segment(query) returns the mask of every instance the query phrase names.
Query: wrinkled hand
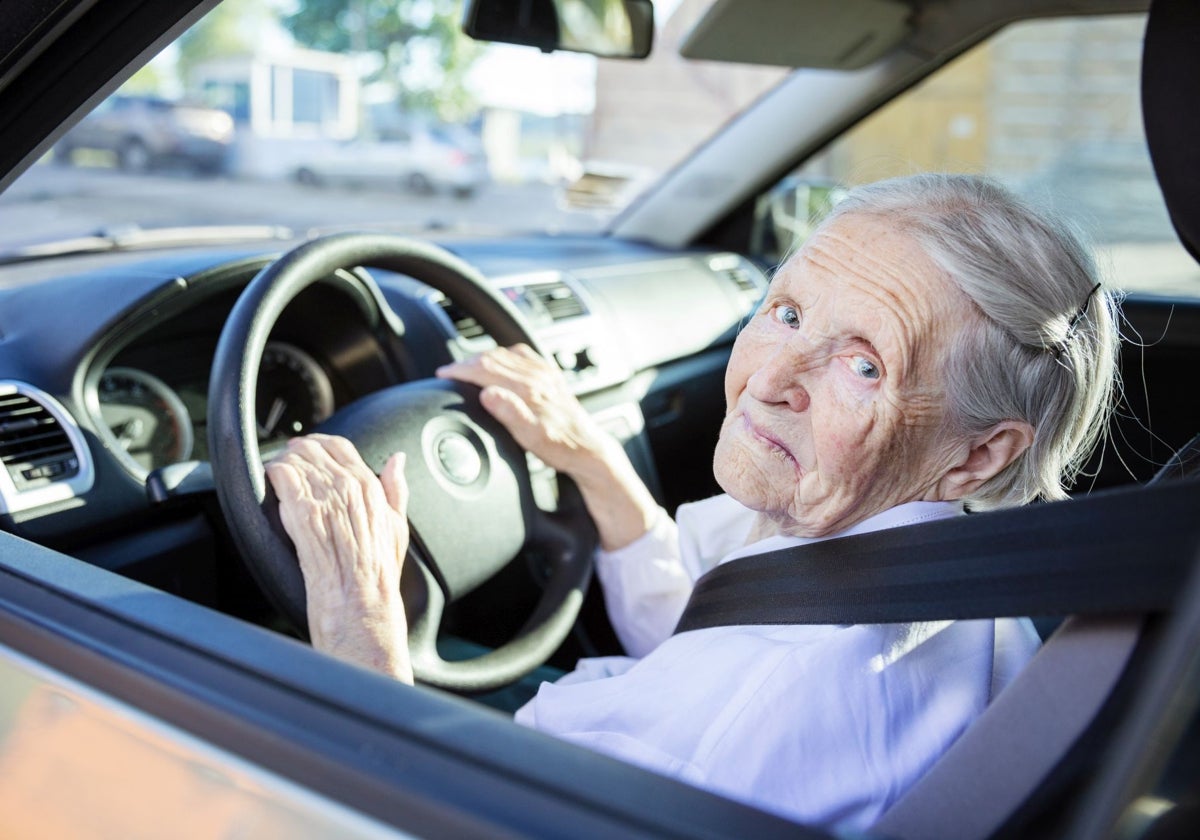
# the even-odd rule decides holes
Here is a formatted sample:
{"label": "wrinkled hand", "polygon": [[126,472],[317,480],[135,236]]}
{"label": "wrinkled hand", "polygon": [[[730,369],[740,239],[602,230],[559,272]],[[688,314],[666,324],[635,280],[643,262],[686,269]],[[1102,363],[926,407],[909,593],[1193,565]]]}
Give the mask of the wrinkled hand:
{"label": "wrinkled hand", "polygon": [[560,369],[523,343],[509,348],[495,348],[470,359],[439,368],[436,375],[477,385],[482,389],[480,400],[485,409],[501,422],[519,444],[555,470],[578,477],[603,456],[607,437],[575,397]]}
{"label": "wrinkled hand", "polygon": [[287,450],[266,466],[266,473],[278,497],[282,524],[295,545],[306,588],[308,624],[313,645],[319,650],[412,683],[412,672],[407,643],[407,623],[399,588],[401,569],[410,539],[407,520],[408,487],[403,475],[404,453],[393,455],[377,478],[351,443],[344,438],[315,434],[289,441]]}
{"label": "wrinkled hand", "polygon": [[573,478],[596,525],[601,546],[609,551],[629,544],[648,531],[658,515],[658,507],[617,440],[599,427],[571,391],[567,380],[558,367],[522,343],[509,348],[496,348],[470,359],[438,368],[437,375],[481,386],[480,404],[506,428],[517,443],[554,469]]}

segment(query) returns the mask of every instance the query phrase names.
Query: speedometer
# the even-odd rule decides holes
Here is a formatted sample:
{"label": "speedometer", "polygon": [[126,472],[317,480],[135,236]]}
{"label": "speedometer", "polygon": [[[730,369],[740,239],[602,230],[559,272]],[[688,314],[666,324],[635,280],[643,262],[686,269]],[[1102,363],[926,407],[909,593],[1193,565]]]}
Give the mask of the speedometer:
{"label": "speedometer", "polygon": [[256,419],[259,442],[265,442],[282,439],[302,434],[329,417],[334,411],[334,397],[331,383],[323,368],[313,357],[293,345],[281,342],[269,342],[264,349],[259,371],[256,399]]}
{"label": "speedometer", "polygon": [[193,427],[186,409],[177,394],[161,380],[150,374],[133,368],[113,367],[105,371],[99,382],[98,394],[100,413],[105,424],[115,440],[119,452],[123,452],[139,467],[147,471],[169,464],[185,460],[191,455],[194,441]]}

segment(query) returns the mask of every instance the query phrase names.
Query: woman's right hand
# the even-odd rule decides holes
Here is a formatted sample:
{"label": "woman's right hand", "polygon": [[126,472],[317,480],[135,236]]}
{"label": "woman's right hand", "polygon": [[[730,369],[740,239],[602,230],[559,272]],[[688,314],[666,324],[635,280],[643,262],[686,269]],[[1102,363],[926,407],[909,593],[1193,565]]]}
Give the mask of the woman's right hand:
{"label": "woman's right hand", "polygon": [[327,435],[313,434],[288,441],[286,450],[264,466],[266,475],[278,497],[280,518],[295,547],[305,586],[309,631],[314,648],[354,663],[374,669],[411,684],[413,679],[407,641],[407,620],[400,594],[400,576],[409,541],[407,514],[409,490],[403,474],[404,454],[392,455],[379,477],[365,464],[350,440]]}
{"label": "woman's right hand", "polygon": [[437,376],[480,386],[480,404],[507,429],[517,443],[554,469],[571,477],[577,483],[596,526],[602,548],[612,550],[627,545],[648,531],[658,514],[658,506],[631,464],[621,445],[595,422],[574,395],[560,369],[522,343],[509,348],[500,347],[438,369]]}

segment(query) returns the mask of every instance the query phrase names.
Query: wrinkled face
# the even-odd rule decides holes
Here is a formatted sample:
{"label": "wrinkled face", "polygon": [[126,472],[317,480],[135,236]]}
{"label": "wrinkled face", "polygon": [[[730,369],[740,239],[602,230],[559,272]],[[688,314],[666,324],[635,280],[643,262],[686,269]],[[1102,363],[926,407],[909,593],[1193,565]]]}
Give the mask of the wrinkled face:
{"label": "wrinkled face", "polygon": [[837,532],[897,504],[918,499],[937,500],[940,477],[966,454],[967,445],[946,432],[943,366],[959,329],[975,316],[968,300],[914,243],[881,217],[847,214],[818,233],[775,275],[764,303],[737,339],[726,375],[727,412],[713,464],[717,480],[729,495],[760,513],[760,533],[778,532],[815,537]]}

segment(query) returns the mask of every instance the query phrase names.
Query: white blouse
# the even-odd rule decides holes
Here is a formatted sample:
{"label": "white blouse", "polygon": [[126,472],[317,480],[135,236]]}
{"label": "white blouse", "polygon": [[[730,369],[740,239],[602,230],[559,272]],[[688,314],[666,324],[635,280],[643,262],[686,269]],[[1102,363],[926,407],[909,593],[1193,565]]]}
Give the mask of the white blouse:
{"label": "white blouse", "polygon": [[[1040,642],[1029,621],[1011,619],[878,625],[714,627],[671,635],[697,578],[721,561],[814,541],[806,538],[774,537],[745,545],[755,514],[726,495],[680,507],[676,524],[663,511],[653,529],[634,543],[615,552],[597,552],[597,568],[612,625],[631,656],[586,659],[557,683],[543,683],[536,697],[516,713],[517,722],[798,821],[844,830],[868,829],[933,763],[1034,654]],[[962,508],[956,503],[914,502],[891,509],[836,535],[845,536],[957,515]]]}

